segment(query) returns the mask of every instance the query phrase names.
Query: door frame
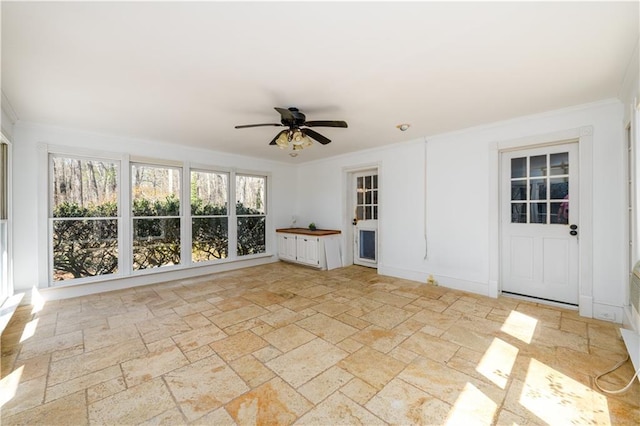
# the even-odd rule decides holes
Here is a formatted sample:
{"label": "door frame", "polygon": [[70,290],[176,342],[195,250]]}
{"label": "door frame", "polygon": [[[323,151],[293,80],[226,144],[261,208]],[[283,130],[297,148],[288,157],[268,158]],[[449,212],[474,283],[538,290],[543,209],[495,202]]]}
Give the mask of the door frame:
{"label": "door frame", "polygon": [[378,177],[378,213],[377,242],[377,266],[379,271],[382,264],[383,257],[381,227],[382,222],[380,219],[383,213],[383,202],[384,196],[383,183],[381,177],[381,164],[377,162],[358,165],[343,167],[342,171],[343,191],[342,189],[343,209],[343,243],[345,248],[343,252],[343,266],[354,265],[354,227],[352,223],[353,217],[354,193],[353,188],[355,185],[354,175],[358,173],[369,171],[377,173]]}
{"label": "door frame", "polygon": [[489,193],[489,203],[490,207],[489,218],[490,239],[489,243],[489,295],[494,298],[501,294],[501,249],[501,198],[500,194],[501,162],[502,153],[506,151],[535,148],[571,142],[578,142],[579,177],[580,183],[579,191],[580,207],[577,222],[580,228],[578,284],[578,308],[581,316],[593,317],[593,213],[593,168],[592,164],[593,156],[593,126],[587,126],[572,129],[545,134],[494,142],[490,145],[489,162],[490,178]]}

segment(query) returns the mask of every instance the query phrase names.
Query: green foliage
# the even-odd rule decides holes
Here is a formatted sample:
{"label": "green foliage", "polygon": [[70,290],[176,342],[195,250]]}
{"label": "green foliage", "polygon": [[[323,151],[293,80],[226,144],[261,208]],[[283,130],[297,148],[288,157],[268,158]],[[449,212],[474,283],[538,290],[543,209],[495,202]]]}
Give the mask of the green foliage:
{"label": "green foliage", "polygon": [[[57,205],[53,213],[53,218],[78,218],[77,220],[54,220],[54,268],[56,280],[109,274],[117,271],[118,256],[117,249],[117,220],[84,220],[80,218],[101,217],[117,217],[117,203],[106,203],[96,206],[82,207],[77,204],[65,202]],[[139,199],[133,201],[133,270],[144,269],[180,263],[181,246],[180,235],[179,199],[172,194],[162,201]],[[228,258],[228,222],[226,206],[207,205],[202,200],[192,196],[191,204],[192,224],[192,258],[195,262]],[[237,251],[238,256],[265,252],[265,218],[259,211],[237,202],[235,211],[238,216]],[[177,216],[170,218],[161,218],[157,216]]]}

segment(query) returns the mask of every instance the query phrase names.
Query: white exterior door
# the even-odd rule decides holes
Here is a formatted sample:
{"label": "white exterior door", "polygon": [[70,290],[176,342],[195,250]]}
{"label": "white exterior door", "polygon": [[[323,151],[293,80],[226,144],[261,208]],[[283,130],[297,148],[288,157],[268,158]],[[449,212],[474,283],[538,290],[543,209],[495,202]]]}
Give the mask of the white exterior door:
{"label": "white exterior door", "polygon": [[377,171],[367,171],[354,174],[354,218],[353,222],[354,228],[354,264],[376,268],[378,260],[378,201],[379,191]]}
{"label": "white exterior door", "polygon": [[510,293],[570,304],[578,305],[579,234],[580,230],[577,223],[579,203],[578,194],[578,143],[570,143],[502,153],[501,170],[501,277],[502,291]]}

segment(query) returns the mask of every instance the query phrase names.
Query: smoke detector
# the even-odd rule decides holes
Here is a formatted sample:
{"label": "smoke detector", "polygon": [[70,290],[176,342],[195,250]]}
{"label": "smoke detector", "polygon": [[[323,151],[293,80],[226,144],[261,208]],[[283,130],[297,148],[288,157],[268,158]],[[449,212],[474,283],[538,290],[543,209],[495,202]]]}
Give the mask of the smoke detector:
{"label": "smoke detector", "polygon": [[396,126],[399,130],[404,132],[405,131],[411,126],[409,123],[401,123]]}

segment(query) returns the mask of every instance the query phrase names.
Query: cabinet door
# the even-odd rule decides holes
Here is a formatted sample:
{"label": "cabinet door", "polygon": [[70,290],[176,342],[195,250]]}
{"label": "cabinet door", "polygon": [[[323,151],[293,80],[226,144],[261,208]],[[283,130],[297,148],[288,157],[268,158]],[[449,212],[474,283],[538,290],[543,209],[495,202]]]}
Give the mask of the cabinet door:
{"label": "cabinet door", "polygon": [[311,265],[318,266],[319,262],[319,252],[318,250],[319,242],[318,238],[299,236],[297,236],[297,258],[298,262],[299,262]]}
{"label": "cabinet door", "polygon": [[278,234],[278,257],[282,259],[292,260],[296,260],[296,239],[295,235],[283,234]]}

